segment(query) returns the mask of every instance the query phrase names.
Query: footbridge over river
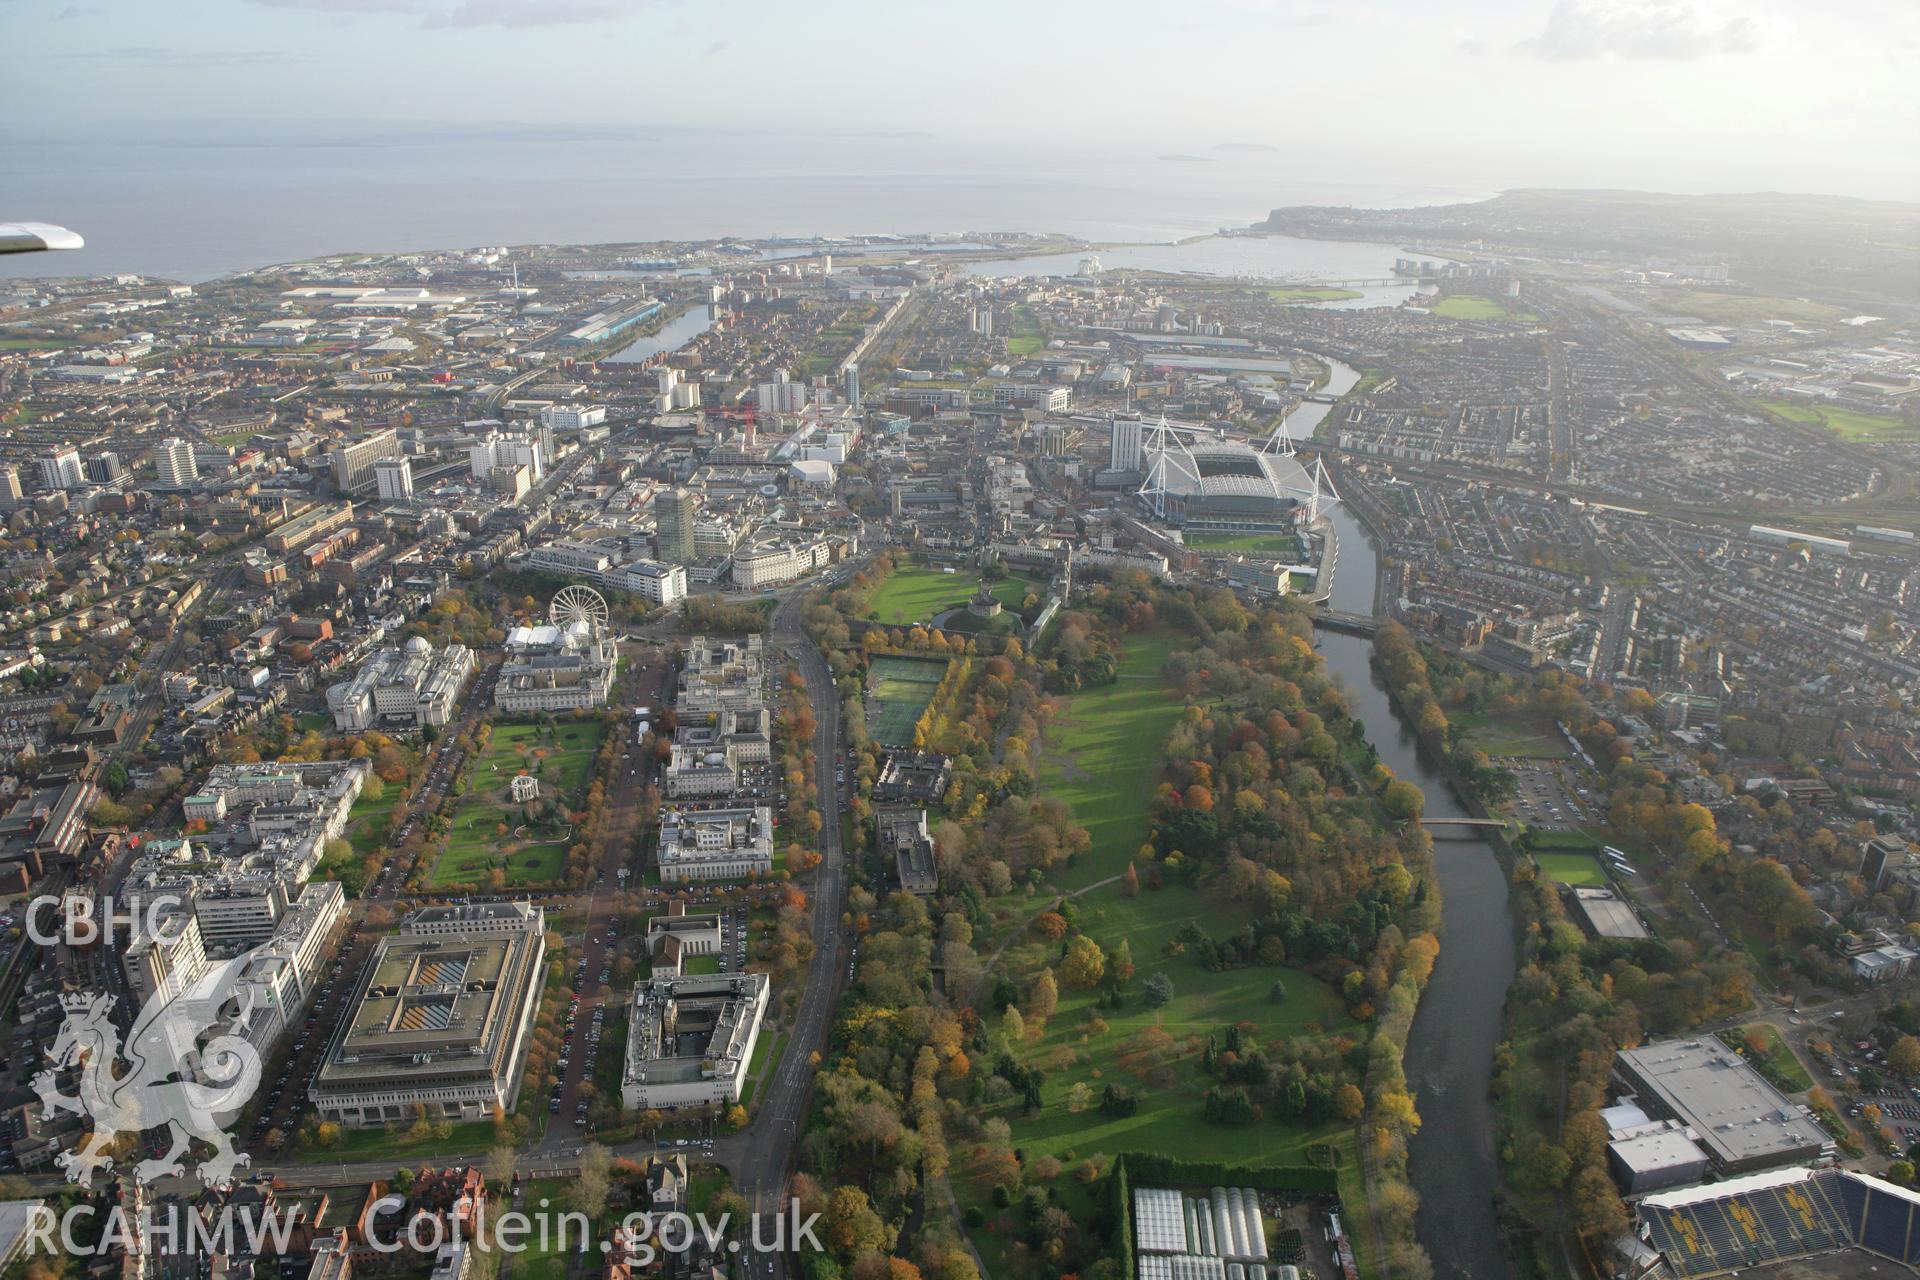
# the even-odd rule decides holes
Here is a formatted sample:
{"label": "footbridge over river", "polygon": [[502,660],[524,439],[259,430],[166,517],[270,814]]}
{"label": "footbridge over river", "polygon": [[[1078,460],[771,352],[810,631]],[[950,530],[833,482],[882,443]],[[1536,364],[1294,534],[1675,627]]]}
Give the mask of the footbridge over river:
{"label": "footbridge over river", "polygon": [[1313,624],[1327,629],[1370,638],[1377,634],[1378,620],[1372,615],[1322,608],[1313,615]]}

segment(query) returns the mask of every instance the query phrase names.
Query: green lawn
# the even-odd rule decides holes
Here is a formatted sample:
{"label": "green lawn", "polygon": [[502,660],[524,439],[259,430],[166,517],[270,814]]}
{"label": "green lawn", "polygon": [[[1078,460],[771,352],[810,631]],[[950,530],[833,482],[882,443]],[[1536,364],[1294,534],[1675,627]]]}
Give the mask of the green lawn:
{"label": "green lawn", "polygon": [[[1232,1024],[1251,1024],[1251,1044],[1353,1028],[1331,988],[1302,971],[1276,965],[1209,973],[1188,955],[1167,956],[1167,947],[1189,923],[1219,937],[1247,923],[1247,908],[1176,883],[1127,898],[1120,884],[1109,884],[1075,899],[1075,926],[1107,949],[1126,939],[1137,969],[1122,1007],[1103,1007],[1093,992],[1064,992],[1044,1036],[1022,1053],[1047,1071],[1043,1109],[1029,1116],[1008,1108],[1018,1146],[1048,1154],[1152,1150],[1192,1159],[1218,1158],[1225,1132],[1201,1120],[1202,1087],[1195,1074],[1205,1038]],[[1188,637],[1165,631],[1127,637],[1116,684],[1069,695],[1049,727],[1041,773],[1042,791],[1066,800],[1093,837],[1090,854],[1055,881],[1069,889],[1096,883],[1120,872],[1146,838],[1148,803],[1159,771],[1162,745],[1185,704],[1159,680],[1158,668]],[[1328,1139],[1332,1130],[1264,1121],[1232,1131],[1234,1158],[1249,1163],[1300,1163],[1310,1142]],[[1170,1089],[1135,1078],[1121,1062],[1132,1036],[1157,1025],[1179,1043],[1169,1066],[1180,1082]],[[1082,1081],[1096,1094],[1109,1081],[1134,1089],[1141,1102],[1137,1113],[1123,1119],[1069,1110],[1068,1093]],[[1003,956],[1002,970],[1022,987],[1055,956],[1056,947],[1023,937]],[[1148,1008],[1139,990],[1156,971],[1168,974],[1175,998],[1159,1009]],[[1276,1004],[1267,995],[1276,978],[1285,981],[1289,998]]]}
{"label": "green lawn", "polygon": [[484,884],[495,867],[503,870],[507,888],[551,884],[563,875],[569,832],[564,828],[516,834],[522,820],[521,808],[512,804],[508,792],[510,780],[524,768],[540,779],[544,796],[560,796],[563,807],[579,805],[600,743],[602,725],[596,721],[558,721],[550,736],[541,724],[496,724],[487,751],[473,767],[468,790],[455,807],[447,845],[428,878],[428,888],[475,887]]}
{"label": "green lawn", "polygon": [[748,1076],[742,1095],[742,1102],[750,1107],[765,1071],[777,1070],[788,1038],[785,1032],[774,1033],[764,1027],[756,1042],[755,1049],[749,1063]]}
{"label": "green lawn", "polygon": [[[880,623],[892,626],[930,622],[937,614],[964,606],[978,588],[982,578],[971,570],[959,570],[950,574],[934,567],[904,565],[896,567],[869,598],[868,609]],[[1039,594],[1043,585],[1026,575],[1014,574],[989,582],[989,589],[1005,608],[1017,610],[1029,592]]]}
{"label": "green lawn", "polygon": [[1838,306],[1791,297],[1746,294],[1711,290],[1694,290],[1675,293],[1661,288],[1657,292],[1660,313],[1693,316],[1713,323],[1752,325],[1775,319],[1802,322],[1834,321],[1851,313]]}
{"label": "green lawn", "polygon": [[[1165,957],[1162,949],[1190,922],[1216,936],[1237,930],[1247,919],[1246,910],[1195,890],[1172,886],[1126,899],[1116,884],[1080,898],[1077,927],[1107,948],[1126,938],[1138,968],[1122,1008],[1103,1008],[1093,992],[1064,992],[1046,1034],[1021,1056],[1047,1069],[1043,1110],[1026,1117],[1011,1103],[1005,1117],[1014,1127],[1016,1145],[1049,1154],[1150,1150],[1186,1159],[1217,1159],[1228,1132],[1203,1120],[1199,1058],[1206,1038],[1233,1024],[1251,1024],[1250,1044],[1354,1028],[1332,988],[1300,970],[1269,965],[1210,974],[1189,956]],[[1250,1164],[1305,1163],[1304,1148],[1331,1131],[1265,1120],[1231,1132],[1235,1160]],[[1157,1025],[1179,1043],[1170,1062],[1179,1082],[1170,1088],[1153,1086],[1121,1065],[1132,1036]],[[1109,1081],[1133,1090],[1140,1101],[1136,1115],[1120,1118],[1069,1110],[1067,1096],[1076,1082],[1085,1082],[1096,1096]],[[1021,943],[1010,974],[1021,984],[1057,951],[1051,945]],[[1161,1009],[1149,1008],[1139,994],[1143,982],[1155,972],[1166,972],[1174,987],[1174,999]],[[1270,1002],[1267,992],[1277,978],[1285,983],[1289,995],[1283,1003]],[[1096,1015],[1108,1023],[1106,1032],[1088,1035],[1089,1022]]]}
{"label": "green lawn", "polygon": [[1498,301],[1476,295],[1453,295],[1441,299],[1429,305],[1429,310],[1434,314],[1448,318],[1471,321],[1521,320],[1535,318],[1528,315],[1511,313]]}
{"label": "green lawn", "polygon": [[687,975],[712,975],[720,973],[719,958],[716,954],[688,956],[682,964],[682,972]]}
{"label": "green lawn", "polygon": [[1554,882],[1578,887],[1603,886],[1608,882],[1597,860],[1591,854],[1562,851],[1542,851],[1534,854],[1542,873]]}
{"label": "green lawn", "polygon": [[392,1159],[395,1165],[452,1154],[482,1154],[495,1144],[495,1127],[491,1121],[481,1120],[453,1124],[451,1135],[443,1139],[430,1137],[416,1139],[408,1137],[409,1121],[391,1129],[343,1129],[341,1140],[331,1147],[312,1149],[312,1158],[319,1162],[369,1162]]}
{"label": "green lawn", "polygon": [[1364,296],[1360,291],[1336,287],[1314,286],[1285,286],[1269,288],[1264,291],[1271,300],[1286,303],[1335,301],[1355,299]]}
{"label": "green lawn", "polygon": [[1188,534],[1185,543],[1195,552],[1238,552],[1248,554],[1271,555],[1286,559],[1298,558],[1300,551],[1298,540],[1290,535],[1280,534]]}
{"label": "green lawn", "polygon": [[703,1166],[690,1173],[688,1192],[689,1209],[696,1214],[705,1212],[715,1196],[729,1187],[730,1181],[725,1171],[709,1166]]}
{"label": "green lawn", "polygon": [[1023,304],[1013,308],[1013,330],[1005,345],[1010,356],[1030,356],[1040,351],[1044,344],[1044,336],[1037,319],[1031,308]]}
{"label": "green lawn", "polygon": [[[530,1179],[524,1186],[520,1202],[515,1206],[535,1223],[536,1227],[526,1238],[526,1250],[513,1256],[510,1266],[514,1280],[564,1280],[568,1273],[569,1256],[590,1244],[574,1239],[560,1240],[559,1215],[567,1211],[569,1178]],[[543,1220],[552,1224],[543,1244],[538,1226]],[[545,1211],[541,1207],[542,1199],[549,1203]]]}
{"label": "green lawn", "polygon": [[346,834],[357,854],[364,858],[378,848],[389,816],[398,803],[402,790],[398,784],[383,784],[384,790],[378,799],[370,798],[364,794],[357,798],[350,812]]}
{"label": "green lawn", "polygon": [[1845,439],[1858,442],[1907,441],[1920,440],[1920,428],[1905,422],[1900,418],[1844,409],[1773,400],[1758,402],[1760,406],[1781,417],[1797,422],[1823,426]]}
{"label": "green lawn", "polygon": [[1160,771],[1161,747],[1181,712],[1182,700],[1159,679],[1159,668],[1174,651],[1191,643],[1188,638],[1171,631],[1126,635],[1116,683],[1062,697],[1061,709],[1048,728],[1040,768],[1040,792],[1065,800],[1092,838],[1091,850],[1077,865],[1055,877],[1062,888],[1073,889],[1120,873],[1147,837],[1147,806]]}
{"label": "green lawn", "polygon": [[366,878],[362,871],[362,863],[381,847],[390,815],[398,804],[403,789],[398,784],[380,784],[383,788],[377,799],[363,792],[352,807],[344,834],[352,849],[351,857],[324,856],[315,872],[321,879],[337,880],[352,895],[357,896],[363,891]]}
{"label": "green lawn", "polygon": [[[1768,1042],[1763,1061],[1778,1080],[1782,1081],[1789,1092],[1801,1092],[1812,1088],[1814,1080],[1783,1039],[1776,1028],[1767,1024],[1759,1024],[1756,1029],[1763,1033]],[[1743,1028],[1733,1040],[1743,1039],[1749,1029]]]}
{"label": "green lawn", "polygon": [[1498,718],[1483,712],[1450,711],[1447,716],[1456,735],[1468,745],[1491,756],[1506,756],[1535,759],[1558,759],[1569,755],[1565,743],[1551,718],[1526,713]]}

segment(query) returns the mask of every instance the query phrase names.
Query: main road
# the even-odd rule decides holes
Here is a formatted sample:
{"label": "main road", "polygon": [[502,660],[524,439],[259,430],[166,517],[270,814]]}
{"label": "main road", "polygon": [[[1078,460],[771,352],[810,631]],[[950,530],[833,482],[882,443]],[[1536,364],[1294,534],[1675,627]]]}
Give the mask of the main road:
{"label": "main road", "polygon": [[[757,1108],[740,1155],[729,1163],[735,1188],[753,1214],[771,1216],[781,1212],[813,1089],[813,1053],[823,1054],[844,986],[848,951],[841,921],[846,888],[846,868],[841,834],[842,788],[836,778],[842,741],[839,697],[830,668],[816,645],[805,635],[800,619],[806,593],[795,593],[777,606],[771,630],[772,645],[790,657],[802,676],[815,716],[815,762],[823,823],[818,843],[822,859],[812,891],[814,953],[784,1056],[759,1091]],[[785,1257],[769,1254],[748,1258],[750,1275],[781,1277],[787,1270]]]}

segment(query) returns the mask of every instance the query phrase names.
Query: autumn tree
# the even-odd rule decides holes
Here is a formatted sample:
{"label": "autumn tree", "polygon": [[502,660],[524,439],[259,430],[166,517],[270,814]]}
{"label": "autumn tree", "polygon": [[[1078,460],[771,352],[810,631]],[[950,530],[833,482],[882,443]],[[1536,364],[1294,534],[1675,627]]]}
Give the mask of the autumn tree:
{"label": "autumn tree", "polygon": [[1029,1016],[1042,1021],[1052,1017],[1058,1005],[1058,986],[1053,973],[1050,969],[1043,969],[1029,987],[1027,1006]]}
{"label": "autumn tree", "polygon": [[1085,990],[1098,986],[1106,972],[1106,958],[1098,944],[1083,934],[1074,938],[1068,946],[1067,953],[1060,966],[1061,979],[1069,988]]}

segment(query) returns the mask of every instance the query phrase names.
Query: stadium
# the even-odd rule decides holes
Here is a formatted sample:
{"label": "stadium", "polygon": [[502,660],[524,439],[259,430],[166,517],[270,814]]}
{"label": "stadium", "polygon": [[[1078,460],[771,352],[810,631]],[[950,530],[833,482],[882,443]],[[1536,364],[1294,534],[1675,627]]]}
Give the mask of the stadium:
{"label": "stadium", "polygon": [[[1834,1168],[1801,1168],[1754,1175],[1648,1197],[1638,1204],[1639,1232],[1632,1244],[1631,1274],[1640,1277],[1710,1277],[1738,1271],[1747,1275],[1790,1277],[1866,1274],[1875,1265],[1870,1255],[1909,1269],[1920,1263],[1920,1193],[1868,1175]],[[1808,1265],[1817,1258],[1828,1265]]]}
{"label": "stadium", "polygon": [[1320,502],[1329,496],[1318,468],[1311,474],[1291,452],[1268,452],[1235,441],[1209,440],[1188,444],[1162,421],[1145,449],[1146,477],[1138,496],[1156,519],[1196,532],[1247,533],[1286,532],[1318,520]]}

